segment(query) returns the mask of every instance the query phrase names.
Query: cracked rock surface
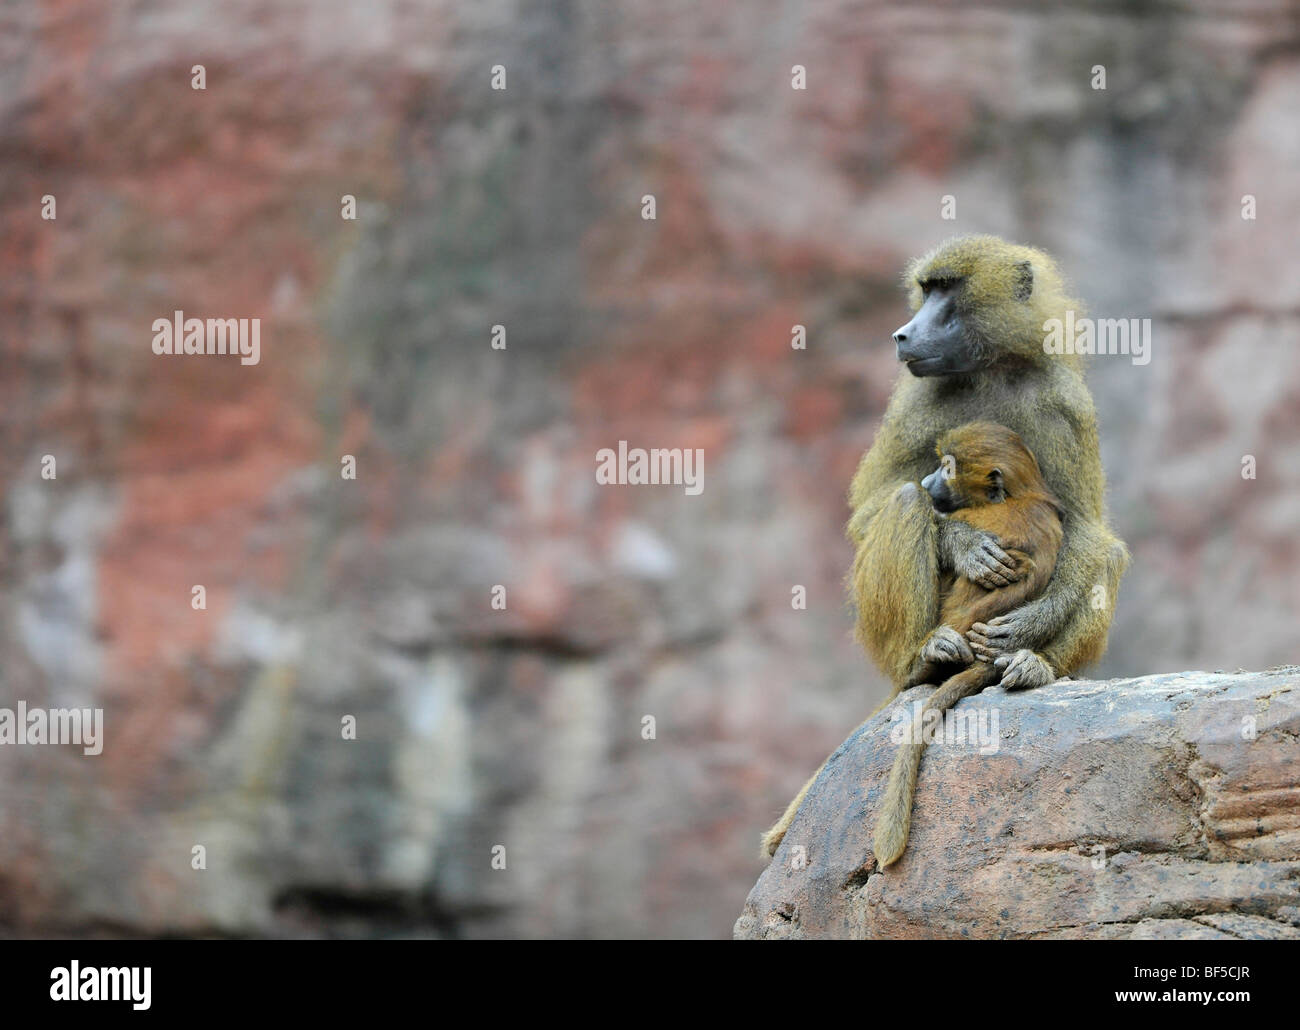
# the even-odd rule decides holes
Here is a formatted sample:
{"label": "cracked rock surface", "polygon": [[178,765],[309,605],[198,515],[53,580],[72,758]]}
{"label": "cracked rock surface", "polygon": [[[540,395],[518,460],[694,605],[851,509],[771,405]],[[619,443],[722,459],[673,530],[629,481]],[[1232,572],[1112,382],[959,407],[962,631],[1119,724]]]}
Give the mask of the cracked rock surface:
{"label": "cracked rock surface", "polygon": [[907,690],[841,744],[810,792],[775,857],[753,888],[733,931],[737,939],[816,938],[1259,938],[1300,938],[1300,666],[1289,666],[1258,673],[1178,673],[1108,681],[1065,680],[1027,692],[986,691],[957,705],[968,731],[930,745],[921,767],[908,849],[897,865],[879,871],[869,849],[876,814],[896,749],[889,732],[932,688]]}

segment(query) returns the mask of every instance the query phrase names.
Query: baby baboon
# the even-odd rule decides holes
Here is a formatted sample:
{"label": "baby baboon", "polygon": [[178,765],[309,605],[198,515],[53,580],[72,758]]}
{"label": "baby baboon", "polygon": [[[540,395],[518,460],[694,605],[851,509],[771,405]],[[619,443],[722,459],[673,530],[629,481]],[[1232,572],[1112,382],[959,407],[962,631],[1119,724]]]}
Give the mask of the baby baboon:
{"label": "baby baboon", "polygon": [[[993,536],[1009,560],[1012,582],[988,588],[952,568],[940,567],[940,624],[926,640],[908,678],[909,683],[943,682],[928,699],[895,759],[879,816],[873,846],[878,865],[884,867],[900,858],[907,841],[917,774],[927,738],[922,728],[929,712],[943,713],[962,698],[1000,680],[1002,673],[992,662],[977,659],[965,637],[973,625],[990,620],[1040,595],[1051,577],[1063,537],[1060,505],[1048,489],[1035,459],[1016,433],[1000,425],[977,421],[947,432],[938,440],[941,465],[922,481],[941,517],[959,521]],[[1047,667],[1041,656],[1030,655],[1020,659],[1027,669]],[[1039,685],[1053,678],[1050,674],[1038,682],[1020,682],[1021,686]]]}

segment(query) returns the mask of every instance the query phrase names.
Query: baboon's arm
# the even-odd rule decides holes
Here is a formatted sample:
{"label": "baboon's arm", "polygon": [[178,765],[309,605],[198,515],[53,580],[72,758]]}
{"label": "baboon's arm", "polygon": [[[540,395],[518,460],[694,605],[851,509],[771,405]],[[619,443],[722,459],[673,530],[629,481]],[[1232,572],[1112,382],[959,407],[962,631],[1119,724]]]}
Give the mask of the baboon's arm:
{"label": "baboon's arm", "polygon": [[1127,549],[1097,520],[1077,518],[1068,526],[1056,568],[1044,595],[986,623],[976,623],[967,637],[976,654],[990,660],[1026,649],[1039,652],[1049,662],[1057,675],[1068,675],[1099,657],[1105,648],[1106,637],[1113,614],[1119,582],[1128,561]]}

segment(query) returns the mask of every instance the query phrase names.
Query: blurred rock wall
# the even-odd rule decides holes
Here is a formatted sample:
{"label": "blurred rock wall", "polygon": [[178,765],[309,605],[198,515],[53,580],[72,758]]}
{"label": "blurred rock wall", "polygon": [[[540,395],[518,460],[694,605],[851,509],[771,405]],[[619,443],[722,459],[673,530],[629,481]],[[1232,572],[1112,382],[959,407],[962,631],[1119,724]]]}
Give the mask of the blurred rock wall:
{"label": "blurred rock wall", "polygon": [[[105,750],[0,746],[0,933],[725,936],[756,872],[756,834],[886,690],[850,638],[843,494],[898,374],[887,335],[907,317],[897,280],[905,259],[954,232],[991,231],[1051,249],[1097,316],[1153,319],[1153,360],[1100,357],[1092,367],[1116,528],[1134,551],[1102,675],[1263,666],[1295,659],[1300,593],[1300,251],[1300,5],[1290,2],[1098,5],[962,3],[194,2],[0,2],[0,703],[104,708]],[[195,317],[261,317],[261,361],[153,355],[151,321],[180,309]],[[595,453],[618,444],[705,449],[705,488],[596,486]],[[807,326],[807,350],[790,348],[792,325]],[[358,198],[357,220],[340,218],[342,195]],[[791,89],[793,65],[807,67],[807,90]],[[356,456],[357,479],[340,477],[342,455]]]}

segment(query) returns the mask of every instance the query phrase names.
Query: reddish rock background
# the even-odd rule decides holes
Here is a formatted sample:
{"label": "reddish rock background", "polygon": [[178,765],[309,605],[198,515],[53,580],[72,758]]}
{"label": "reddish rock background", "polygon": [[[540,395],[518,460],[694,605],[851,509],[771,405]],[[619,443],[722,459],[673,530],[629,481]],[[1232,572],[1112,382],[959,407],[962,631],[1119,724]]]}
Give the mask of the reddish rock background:
{"label": "reddish rock background", "polygon": [[[884,683],[853,646],[843,597],[845,488],[897,375],[887,335],[906,318],[897,277],[907,257],[958,231],[992,231],[1053,250],[1096,316],[1153,319],[1153,360],[1097,359],[1093,370],[1115,526],[1134,552],[1102,676],[1294,661],[1300,598],[1300,252],[1300,5],[1282,0],[1079,12],[1054,5],[399,2],[0,4],[0,705],[103,707],[105,751],[0,746],[0,933],[726,936],[756,873],[755,838],[806,776],[883,695]],[[153,355],[151,322],[178,309],[199,317],[261,317],[262,362]],[[705,489],[595,486],[596,450],[631,446],[705,448]],[[340,479],[340,455],[357,456],[357,480]],[[341,195],[358,197],[358,220],[340,218]],[[791,90],[792,65],[807,66],[808,90]],[[790,349],[793,324],[808,327],[807,350]],[[492,325],[507,326],[507,350],[490,349]],[[339,739],[345,714],[358,718],[358,740]],[[192,845],[207,847],[208,869],[190,869]],[[207,587],[207,611],[189,606],[194,583]],[[657,197],[657,220],[641,220],[642,195]],[[1258,218],[1241,219],[1242,194],[1257,197]],[[791,609],[792,586],[807,587],[807,611]],[[507,90],[489,88],[494,64],[507,68]],[[192,65],[206,66],[207,90],[191,89]]]}

